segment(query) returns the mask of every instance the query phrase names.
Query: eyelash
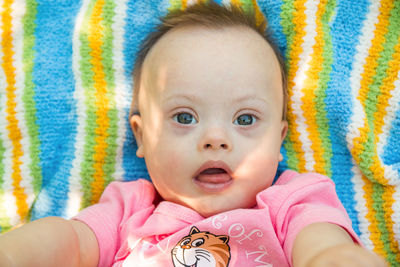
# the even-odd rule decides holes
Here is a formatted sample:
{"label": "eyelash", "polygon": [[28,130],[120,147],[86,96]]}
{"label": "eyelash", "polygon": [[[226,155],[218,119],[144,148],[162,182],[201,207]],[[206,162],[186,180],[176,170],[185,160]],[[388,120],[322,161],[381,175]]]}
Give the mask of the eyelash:
{"label": "eyelash", "polygon": [[[252,125],[260,119],[254,114],[248,113],[244,113],[239,115],[238,115],[234,121],[232,122],[236,125],[243,126],[250,126]],[[241,116],[250,116],[251,120],[251,123],[249,124],[242,124],[236,123],[237,121]]]}
{"label": "eyelash", "polygon": [[[193,115],[189,112],[176,112],[172,117],[173,120],[179,124],[187,125],[196,124],[198,123],[198,121],[194,115]],[[254,114],[250,113],[244,113],[239,115],[234,119],[233,124],[240,126],[250,126],[257,122],[260,118]],[[240,124],[238,120],[241,116],[248,116],[251,118],[251,122],[248,124]],[[180,117],[181,115],[185,115],[184,117]]]}
{"label": "eyelash", "polygon": [[[194,116],[188,112],[177,112],[179,113],[175,113],[172,117],[172,119],[176,122],[180,124],[188,125],[197,123],[199,121],[194,117],[196,116]],[[194,119],[195,121],[195,123],[184,123],[179,121],[179,117],[178,116],[180,115],[189,115],[191,119]],[[184,117],[183,119],[185,119]]]}

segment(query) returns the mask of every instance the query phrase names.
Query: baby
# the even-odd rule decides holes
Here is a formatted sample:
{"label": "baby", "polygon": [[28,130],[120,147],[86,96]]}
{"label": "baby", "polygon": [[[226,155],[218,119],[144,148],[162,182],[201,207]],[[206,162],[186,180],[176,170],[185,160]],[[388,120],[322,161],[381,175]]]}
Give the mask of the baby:
{"label": "baby", "polygon": [[299,174],[293,171],[285,171],[273,185],[278,163],[282,158],[280,147],[288,129],[285,119],[285,77],[282,63],[277,52],[263,35],[265,23],[258,26],[252,16],[233,6],[229,7],[221,6],[210,1],[206,4],[196,4],[183,11],[175,11],[166,16],[159,27],[148,36],[137,58],[134,74],[135,84],[130,121],[138,145],[137,156],[144,157],[152,181],[114,182],[107,187],[99,203],[84,210],[75,219],[46,218],[27,224],[0,237],[0,261],[3,266],[171,266],[179,267],[237,266],[386,266],[383,260],[359,245],[360,241],[352,229],[350,220],[336,195],[334,185],[330,179],[317,174]]}

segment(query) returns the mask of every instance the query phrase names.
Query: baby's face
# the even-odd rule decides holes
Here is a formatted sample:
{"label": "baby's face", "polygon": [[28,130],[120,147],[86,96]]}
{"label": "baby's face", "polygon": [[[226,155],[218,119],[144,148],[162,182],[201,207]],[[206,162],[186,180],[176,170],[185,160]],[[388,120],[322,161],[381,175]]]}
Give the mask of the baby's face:
{"label": "baby's face", "polygon": [[280,158],[280,147],[288,126],[282,119],[283,98],[280,68],[272,49],[261,37],[249,29],[236,27],[224,29],[208,29],[201,27],[187,27],[174,30],[166,34],[153,48],[148,55],[143,66],[139,100],[140,116],[134,115],[131,119],[131,125],[138,143],[137,156],[144,157],[151,178],[157,190],[164,199],[192,208],[205,217],[236,208],[249,208],[255,205],[255,197],[258,192],[270,186],[274,178]]}

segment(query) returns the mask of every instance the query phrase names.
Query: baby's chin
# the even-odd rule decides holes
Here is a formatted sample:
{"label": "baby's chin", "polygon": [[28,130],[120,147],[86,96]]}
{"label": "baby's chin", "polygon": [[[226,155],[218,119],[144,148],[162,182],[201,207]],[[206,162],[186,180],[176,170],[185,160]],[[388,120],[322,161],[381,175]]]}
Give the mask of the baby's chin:
{"label": "baby's chin", "polygon": [[227,202],[220,202],[214,201],[214,203],[209,203],[209,206],[205,203],[196,203],[189,206],[190,208],[194,210],[198,213],[203,217],[207,218],[216,215],[237,209],[246,209],[253,208],[256,203],[254,198],[254,201],[250,201],[239,203],[235,203],[229,202],[226,200]]}

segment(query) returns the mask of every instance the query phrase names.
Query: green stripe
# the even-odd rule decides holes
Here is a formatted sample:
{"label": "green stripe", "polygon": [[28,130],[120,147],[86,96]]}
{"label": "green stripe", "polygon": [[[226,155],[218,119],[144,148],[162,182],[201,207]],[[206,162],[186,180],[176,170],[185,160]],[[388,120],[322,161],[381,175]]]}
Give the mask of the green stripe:
{"label": "green stripe", "polygon": [[322,144],[323,151],[324,169],[328,177],[332,177],[332,167],[331,163],[332,155],[332,146],[330,138],[329,124],[327,116],[326,105],[325,100],[327,95],[326,92],[332,69],[333,57],[333,48],[330,29],[330,22],[336,6],[336,0],[329,0],[325,7],[325,12],[322,16],[322,31],[324,43],[322,54],[323,59],[321,72],[319,74],[318,86],[315,93],[316,95],[315,101],[316,113],[316,122],[318,131]]}
{"label": "green stripe", "polygon": [[[25,86],[22,99],[24,104],[25,112],[25,120],[27,124],[30,145],[29,152],[31,160],[30,169],[33,180],[32,182],[35,199],[38,195],[42,186],[42,170],[40,166],[40,159],[38,156],[40,151],[39,128],[37,124],[36,109],[34,98],[35,94],[34,88],[33,75],[34,59],[35,31],[36,27],[35,20],[37,13],[37,2],[34,0],[27,0],[26,5],[26,12],[23,18],[24,37],[23,40],[23,62],[25,77]],[[31,209],[28,218],[30,221]],[[33,205],[32,203],[31,210]]]}
{"label": "green stripe", "polygon": [[[1,138],[0,140],[0,233],[3,233],[9,230],[12,226],[11,224],[5,208],[5,201],[4,197],[5,193],[4,189],[2,188],[4,183],[4,176],[5,172],[4,163],[3,164],[5,148],[3,145],[3,142]],[[0,93],[0,97],[2,96]]]}
{"label": "green stripe", "polygon": [[82,23],[81,32],[79,37],[81,45],[80,48],[80,53],[81,57],[80,66],[82,85],[85,97],[86,114],[87,118],[85,124],[85,140],[83,160],[81,167],[81,182],[83,189],[83,194],[81,208],[91,205],[92,194],[91,187],[93,180],[94,169],[93,164],[93,159],[95,142],[94,137],[95,137],[96,119],[96,110],[94,100],[95,93],[93,76],[94,78],[93,66],[91,63],[91,57],[90,55],[91,49],[89,45],[88,35],[89,21],[93,12],[94,6],[97,0],[92,0],[89,4]]}
{"label": "green stripe", "polygon": [[244,11],[245,13],[250,14],[248,13],[252,14],[251,13],[255,14],[255,10],[253,4],[251,0],[240,0],[240,5]]}
{"label": "green stripe", "polygon": [[[5,176],[5,167],[4,162],[5,156],[4,154],[6,149],[5,148],[3,144],[2,136],[0,134],[0,233],[3,233],[7,231],[12,227],[10,223],[10,219],[7,215],[7,213],[5,207],[5,200],[4,198],[5,192],[3,188],[4,183],[5,179],[4,174]],[[0,99],[5,96],[6,98],[5,93],[0,93]],[[0,82],[5,82],[4,80],[0,80]],[[0,27],[0,34],[2,34],[1,29]],[[0,103],[4,103],[1,100]]]}
{"label": "green stripe", "polygon": [[[374,133],[375,127],[374,122],[376,122],[375,116],[382,116],[377,109],[377,99],[380,94],[385,91],[386,88],[382,88],[382,82],[387,76],[387,71],[389,67],[389,61],[393,60],[393,56],[395,52],[395,47],[398,43],[400,35],[400,1],[395,1],[389,20],[388,31],[385,36],[385,41],[383,45],[383,50],[378,61],[378,65],[376,74],[373,79],[373,83],[369,89],[367,101],[371,101],[372,105],[372,108],[368,110],[367,114],[368,122],[371,128],[370,132],[368,134],[368,145],[376,147],[377,144],[374,143]],[[394,251],[390,245],[390,237],[392,229],[389,230],[389,226],[386,223],[385,216],[385,212],[392,208],[387,206],[382,200],[382,196],[384,192],[384,187],[374,182],[374,192],[372,197],[374,201],[373,205],[376,210],[377,208],[376,216],[378,227],[381,233],[381,239],[384,245],[384,249],[387,254],[387,261],[389,262],[394,266],[399,266],[400,262],[397,259],[397,254],[399,251]],[[392,239],[396,239],[393,235]]]}
{"label": "green stripe", "polygon": [[[291,64],[291,60],[290,55],[293,44],[293,40],[295,35],[293,22],[294,16],[295,11],[293,6],[294,2],[293,0],[287,0],[283,2],[281,9],[282,11],[280,15],[281,19],[281,24],[282,28],[287,40],[286,59],[286,70],[290,71]],[[287,136],[283,145],[286,151],[287,160],[288,168],[298,171],[299,162],[298,155],[294,148],[293,143],[291,140],[291,136],[292,132],[288,131]],[[289,87],[288,90],[292,90]]]}
{"label": "green stripe", "polygon": [[[383,244],[383,248],[387,254],[386,260],[393,266],[399,266],[400,262],[397,261],[396,253],[400,253],[397,251],[392,251],[390,244],[390,234],[388,231],[385,218],[385,207],[384,209],[385,204],[382,198],[384,191],[384,186],[377,183],[373,183],[373,191],[372,196],[373,202],[372,207],[375,211],[376,216],[375,216],[377,227],[380,233],[380,238]],[[395,238],[394,236],[391,238]]]}
{"label": "green stripe", "polygon": [[109,184],[113,180],[112,175],[115,171],[117,147],[118,127],[118,114],[117,105],[115,99],[115,80],[113,64],[113,43],[114,37],[112,27],[115,14],[115,8],[116,6],[113,0],[107,0],[104,7],[102,17],[105,23],[104,28],[104,42],[102,48],[102,63],[104,67],[105,77],[107,92],[107,98],[109,102],[109,110],[107,114],[110,124],[107,130],[107,136],[106,141],[107,145],[106,150],[106,155],[104,167],[105,177],[105,186]]}
{"label": "green stripe", "polygon": [[382,86],[383,81],[387,76],[387,71],[389,67],[389,61],[393,60],[394,48],[398,41],[400,33],[400,19],[398,15],[400,12],[400,1],[395,1],[389,20],[388,30],[384,37],[383,49],[377,61],[377,66],[375,75],[372,78],[372,84],[370,85],[365,103],[366,107],[365,109],[367,117],[367,121],[370,128],[369,132],[367,134],[367,140],[363,143],[364,148],[361,152],[360,157],[361,161],[359,164],[362,171],[370,180],[374,182],[372,199],[374,200],[373,207],[376,212],[376,216],[375,217],[380,234],[380,238],[384,244],[383,248],[388,255],[387,260],[394,265],[399,263],[396,259],[396,255],[397,251],[392,250],[389,242],[390,238],[390,233],[385,218],[385,204],[382,199],[382,196],[384,192],[382,185],[378,184],[371,169],[373,163],[373,159],[376,149],[376,145],[374,142],[375,135],[374,134],[376,118],[374,117],[383,115],[377,111],[377,102],[378,98],[385,90]]}
{"label": "green stripe", "polygon": [[170,0],[170,5],[168,9],[168,11],[178,10],[182,9],[182,1],[180,0]]}
{"label": "green stripe", "polygon": [[382,37],[386,39],[383,44],[383,48],[377,61],[377,66],[375,75],[372,78],[372,82],[367,93],[367,97],[365,101],[367,119],[370,129],[367,140],[364,143],[365,150],[361,151],[360,158],[361,160],[360,167],[365,175],[370,179],[376,182],[374,175],[370,168],[373,163],[372,154],[376,145],[374,144],[375,116],[381,116],[377,109],[377,100],[384,90],[384,88],[381,89],[383,80],[387,77],[387,70],[389,66],[388,64],[390,60],[393,60],[394,48],[398,41],[400,33],[399,29],[400,27],[400,23],[398,14],[400,14],[400,1],[394,1],[394,7],[391,11],[391,16],[389,20],[388,32]]}

